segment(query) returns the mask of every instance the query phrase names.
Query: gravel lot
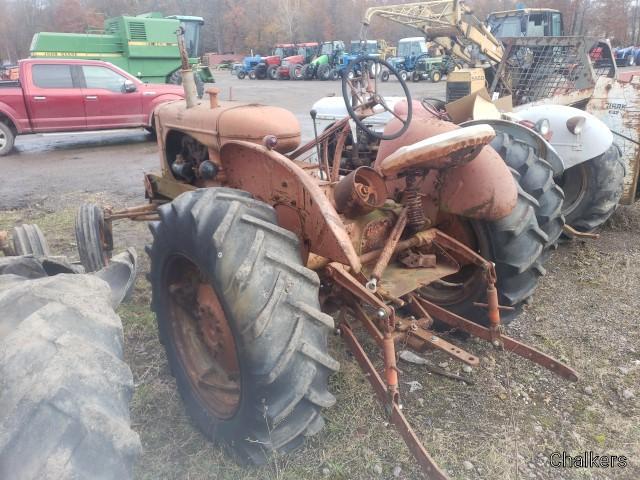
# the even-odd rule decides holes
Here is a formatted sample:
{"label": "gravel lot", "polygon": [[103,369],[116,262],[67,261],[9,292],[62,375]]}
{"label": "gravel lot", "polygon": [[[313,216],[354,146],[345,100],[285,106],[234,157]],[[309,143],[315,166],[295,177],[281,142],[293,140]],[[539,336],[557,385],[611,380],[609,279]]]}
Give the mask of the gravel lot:
{"label": "gravel lot", "polygon": [[[401,364],[405,412],[433,458],[455,479],[640,479],[640,328],[638,322],[640,279],[640,206],[620,208],[601,232],[600,239],[562,244],[552,257],[531,305],[508,329],[508,333],[562,359],[578,370],[582,379],[572,385],[529,363],[472,339],[462,346],[482,357],[481,365],[470,372],[463,372],[460,364],[436,353],[429,359],[473,380],[473,386],[432,375],[418,367]],[[150,290],[144,277],[149,265],[142,248],[151,238],[143,224],[120,222],[115,227],[116,249],[134,245],[140,253],[140,271],[133,300],[120,308],[126,334],[127,358],[134,373],[136,391],[132,406],[133,426],[140,434],[145,451],[136,470],[139,479],[295,479],[306,478],[354,479],[423,478],[399,436],[387,425],[368,383],[337,337],[332,340],[332,353],[341,363],[341,371],[332,378],[330,388],[337,398],[337,405],[326,412],[327,427],[300,450],[260,468],[241,467],[219,447],[206,441],[187,419],[156,335],[155,321],[149,310]],[[55,252],[76,257],[72,221],[79,203],[88,199],[123,207],[143,201],[142,172],[158,168],[156,147],[142,131],[18,138],[16,154],[1,159],[0,206],[0,229],[9,229],[19,222],[35,222],[41,225]],[[232,92],[234,100],[277,104],[290,109],[300,118],[306,140],[313,134],[308,112],[314,100],[328,94],[340,95],[340,83],[312,82],[239,81],[225,73],[217,77],[223,100]],[[573,456],[592,450],[595,454],[625,455],[629,458],[627,468],[555,469],[549,465],[549,454],[564,451]],[[443,96],[444,84],[410,84],[414,96]],[[408,394],[409,381],[418,381],[423,388]]]}

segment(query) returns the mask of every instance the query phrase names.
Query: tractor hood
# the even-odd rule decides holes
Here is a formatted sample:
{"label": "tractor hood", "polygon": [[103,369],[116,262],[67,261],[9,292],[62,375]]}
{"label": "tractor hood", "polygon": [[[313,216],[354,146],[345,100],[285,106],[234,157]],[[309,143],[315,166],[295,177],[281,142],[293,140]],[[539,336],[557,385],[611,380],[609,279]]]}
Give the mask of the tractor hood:
{"label": "tractor hood", "polygon": [[[345,117],[349,116],[342,96],[335,96],[333,97],[325,97],[314,103],[312,109],[317,112],[317,118],[321,131],[332,123]],[[385,112],[369,117],[364,120],[366,124],[374,126],[376,130],[382,131],[384,127],[393,117],[391,113]],[[404,97],[385,97],[385,101],[392,110],[397,103],[403,101]]]}
{"label": "tractor hood", "polygon": [[240,140],[263,145],[265,136],[275,136],[278,142],[273,149],[281,153],[288,153],[300,145],[300,125],[295,115],[287,110],[278,107],[255,104],[244,104],[236,102],[220,102],[213,109],[209,103],[203,102],[191,108],[187,108],[185,101],[176,101],[163,104],[156,109],[159,129],[158,134],[164,138],[167,146],[167,137],[174,132],[185,132],[211,149],[219,151],[222,146],[229,141]]}

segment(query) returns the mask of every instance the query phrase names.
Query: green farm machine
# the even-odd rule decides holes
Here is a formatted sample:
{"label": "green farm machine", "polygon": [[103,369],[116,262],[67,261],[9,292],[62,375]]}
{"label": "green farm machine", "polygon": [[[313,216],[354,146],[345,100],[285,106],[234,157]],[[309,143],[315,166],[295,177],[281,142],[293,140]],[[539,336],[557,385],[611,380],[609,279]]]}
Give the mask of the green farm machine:
{"label": "green farm machine", "polygon": [[210,68],[201,64],[199,58],[200,30],[205,21],[200,17],[175,15],[166,17],[159,13],[148,13],[136,16],[119,16],[105,20],[103,31],[91,31],[84,34],[43,32],[34,34],[30,49],[31,58],[71,58],[101,60],[109,62],[136,76],[145,82],[180,84],[182,80],[181,73],[181,60],[176,35],[178,28],[184,29],[185,44],[189,57],[189,63],[195,68],[198,90],[201,95],[204,83],[214,81]]}

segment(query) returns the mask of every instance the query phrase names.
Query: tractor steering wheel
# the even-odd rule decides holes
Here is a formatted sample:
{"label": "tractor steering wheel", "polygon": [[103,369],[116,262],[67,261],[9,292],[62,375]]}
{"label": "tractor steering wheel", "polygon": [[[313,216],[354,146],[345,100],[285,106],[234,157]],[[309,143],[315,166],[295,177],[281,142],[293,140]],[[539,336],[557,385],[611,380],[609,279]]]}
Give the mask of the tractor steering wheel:
{"label": "tractor steering wheel", "polygon": [[[401,78],[396,70],[387,61],[371,56],[360,56],[349,63],[342,75],[342,94],[349,114],[360,129],[370,136],[382,140],[391,140],[397,138],[407,130],[412,118],[412,107],[411,96],[406,82]],[[397,114],[387,105],[383,96],[378,93],[378,73],[382,71],[382,66],[386,67],[400,82],[408,105],[406,119]],[[375,132],[372,127],[366,125],[363,120],[367,117],[385,112],[385,110],[400,121],[402,125],[397,131],[387,134]]]}

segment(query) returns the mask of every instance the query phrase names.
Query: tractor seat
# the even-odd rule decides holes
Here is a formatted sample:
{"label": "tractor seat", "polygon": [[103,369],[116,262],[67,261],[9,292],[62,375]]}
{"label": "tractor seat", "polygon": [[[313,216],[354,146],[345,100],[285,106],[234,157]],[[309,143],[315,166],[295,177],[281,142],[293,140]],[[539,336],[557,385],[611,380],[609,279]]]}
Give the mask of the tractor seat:
{"label": "tractor seat", "polygon": [[419,169],[431,170],[432,169],[441,170],[463,165],[474,159],[483,147],[489,143],[496,135],[494,129],[485,123],[461,128],[433,136],[424,140],[400,148],[383,160],[378,169],[385,177],[394,176],[401,172]]}

